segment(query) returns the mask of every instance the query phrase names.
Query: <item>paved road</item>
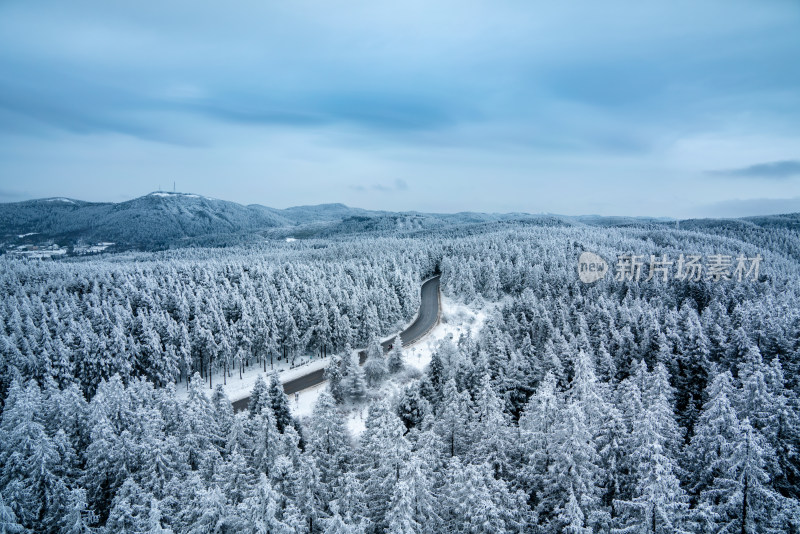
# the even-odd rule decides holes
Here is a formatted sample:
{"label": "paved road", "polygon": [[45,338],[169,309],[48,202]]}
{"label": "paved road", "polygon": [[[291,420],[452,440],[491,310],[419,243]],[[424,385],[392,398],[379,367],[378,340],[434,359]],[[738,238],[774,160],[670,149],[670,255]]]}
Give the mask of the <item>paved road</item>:
{"label": "paved road", "polygon": [[[438,322],[440,310],[439,301],[440,276],[429,279],[423,284],[421,290],[421,302],[419,312],[415,321],[406,329],[400,335],[404,347],[414,344],[426,335]],[[289,395],[316,385],[322,383],[324,370],[320,369],[287,382],[283,384],[285,393]],[[249,402],[249,397],[233,402],[234,411],[238,412],[246,409]],[[384,351],[388,351],[390,345],[394,342],[394,337],[382,342]],[[366,352],[362,350],[359,354],[362,365],[366,358]]]}

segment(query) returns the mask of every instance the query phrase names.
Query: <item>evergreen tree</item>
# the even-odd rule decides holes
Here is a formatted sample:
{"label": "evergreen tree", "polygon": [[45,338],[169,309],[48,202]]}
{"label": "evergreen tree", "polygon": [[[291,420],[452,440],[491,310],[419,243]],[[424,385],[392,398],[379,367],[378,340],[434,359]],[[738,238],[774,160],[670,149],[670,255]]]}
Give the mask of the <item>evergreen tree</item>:
{"label": "evergreen tree", "polygon": [[276,459],[279,448],[279,433],[275,424],[274,417],[270,409],[265,409],[260,414],[250,421],[249,432],[251,439],[253,460],[253,465],[257,472],[269,474]]}
{"label": "evergreen tree", "polygon": [[403,357],[403,350],[402,341],[399,333],[394,339],[391,350],[390,350],[387,362],[388,370],[391,373],[396,373],[402,370],[404,366]]}
{"label": "evergreen tree", "polygon": [[56,474],[62,460],[55,443],[47,434],[40,420],[42,409],[41,393],[38,386],[32,381],[23,389],[15,379],[11,385],[0,425],[0,488],[18,521],[27,528],[44,531],[44,522],[48,515],[48,506],[52,506],[58,490],[64,484]]}
{"label": "evergreen tree", "polygon": [[[435,350],[432,355],[426,373],[434,392],[439,396],[442,392],[443,386],[447,380],[447,376],[444,363],[439,350]],[[440,400],[437,396],[436,401]]]}
{"label": "evergreen tree", "polygon": [[600,476],[598,484],[601,490],[600,505],[610,511],[612,520],[616,515],[615,501],[623,498],[623,491],[632,485],[631,481],[630,456],[627,449],[629,432],[624,423],[621,412],[613,404],[609,404],[606,420],[596,439],[596,446],[599,458]]}
{"label": "evergreen tree", "polygon": [[434,533],[440,520],[436,512],[436,502],[431,481],[423,470],[421,462],[417,458],[413,458],[404,468],[399,481],[395,487],[387,516],[390,532],[404,533],[408,532],[419,533]]}
{"label": "evergreen tree", "polygon": [[364,364],[364,372],[367,383],[370,387],[375,387],[384,379],[388,372],[386,360],[382,347],[378,339],[373,337],[367,349],[367,358]]}
{"label": "evergreen tree", "polygon": [[233,407],[222,386],[218,384],[215,389],[211,399],[211,403],[214,410],[215,418],[218,423],[221,436],[230,436],[234,418],[234,414]]}
{"label": "evergreen tree", "polygon": [[334,491],[343,476],[350,461],[349,452],[349,437],[344,420],[337,409],[335,401],[329,393],[323,391],[317,399],[308,428],[308,453],[314,460],[319,471],[322,496],[328,500],[333,498]]}
{"label": "evergreen tree", "polygon": [[418,387],[413,385],[405,388],[397,406],[397,413],[408,431],[417,427],[423,420],[425,416],[432,413],[430,405],[421,395]]}
{"label": "evergreen tree", "polygon": [[628,501],[619,501],[615,504],[623,511],[620,518],[623,527],[617,532],[632,532],[654,534],[685,533],[685,514],[688,507],[687,498],[675,474],[675,466],[673,461],[667,454],[665,446],[667,439],[658,432],[662,426],[659,421],[660,411],[656,403],[644,412],[644,416],[635,422],[633,459],[636,466],[636,481],[635,497]]}
{"label": "evergreen tree", "polygon": [[368,507],[368,513],[373,529],[378,530],[385,529],[387,525],[387,510],[396,486],[400,480],[401,471],[409,457],[410,447],[405,437],[403,424],[390,408],[386,400],[371,405],[359,446],[360,471],[363,477],[365,496]]}
{"label": "evergreen tree", "polygon": [[730,449],[729,454],[720,460],[725,470],[715,479],[711,488],[701,493],[701,499],[709,504],[718,518],[717,530],[750,534],[782,531],[775,525],[780,504],[780,498],[768,484],[769,478],[765,468],[765,458],[773,454],[764,438],[745,419],[740,426],[739,439]]}
{"label": "evergreen tree", "polygon": [[292,534],[291,528],[278,518],[278,496],[273,489],[268,478],[262,473],[251,494],[239,507],[244,519],[244,532],[256,534]]}
{"label": "evergreen tree", "polygon": [[335,489],[335,499],[331,501],[330,507],[333,512],[339,512],[348,524],[354,524],[355,518],[358,518],[358,524],[362,530],[366,527],[366,518],[368,511],[367,504],[361,481],[357,478],[355,472],[351,471],[345,473],[342,478],[339,487]]}
{"label": "evergreen tree", "polygon": [[358,355],[354,353],[351,353],[350,358],[351,358],[350,371],[347,377],[346,383],[348,395],[351,400],[357,403],[363,401],[366,396],[366,382],[363,369],[358,364]]}
{"label": "evergreen tree", "polygon": [[503,411],[500,400],[493,388],[488,375],[484,375],[479,393],[474,405],[474,413],[470,428],[470,433],[473,444],[466,457],[471,463],[485,463],[492,467],[495,477],[502,478],[510,474],[511,431],[507,415]]}
{"label": "evergreen tree", "polygon": [[717,478],[723,476],[730,466],[725,463],[732,457],[733,447],[741,439],[738,419],[730,398],[735,394],[732,385],[732,375],[726,370],[715,375],[705,392],[707,400],[702,410],[687,452],[690,468],[689,472],[691,480],[690,490],[697,495],[708,490]]}
{"label": "evergreen tree", "polygon": [[526,491],[534,502],[548,491],[546,476],[554,467],[555,428],[562,413],[562,401],[555,392],[556,383],[554,375],[548,372],[536,392],[529,401],[519,420],[520,444],[520,454],[523,464],[519,474],[519,483]]}
{"label": "evergreen tree", "polygon": [[413,501],[413,497],[406,481],[402,479],[395,488],[388,514],[388,532],[395,534],[413,534],[421,531],[422,527],[416,520],[414,516]]}
{"label": "evergreen tree", "polygon": [[278,377],[277,373],[272,373],[270,377],[270,383],[268,387],[268,391],[269,405],[273,413],[276,426],[279,432],[283,433],[286,427],[295,425],[292,417],[288,401],[283,386]]}
{"label": "evergreen tree", "polygon": [[338,356],[334,355],[331,359],[330,363],[326,366],[324,373],[324,378],[328,383],[328,390],[336,402],[340,404],[344,401],[346,394],[344,383],[344,378],[342,368],[342,359]]}
{"label": "evergreen tree", "polygon": [[442,402],[434,424],[434,428],[445,447],[445,455],[450,457],[463,455],[468,449],[470,444],[469,425],[470,418],[469,409],[469,395],[465,392],[459,393],[456,388],[455,381],[451,379],[444,385]]}
{"label": "evergreen tree", "polygon": [[357,523],[353,523],[352,518],[348,521],[339,514],[337,509],[332,516],[325,521],[325,527],[322,534],[364,534],[365,530],[363,520]]}
{"label": "evergreen tree", "polygon": [[578,404],[585,416],[587,427],[592,436],[595,436],[603,425],[608,412],[605,389],[597,380],[594,370],[594,366],[588,354],[580,350],[575,360],[573,380],[570,385],[569,395],[570,401]]}
{"label": "evergreen tree", "polygon": [[585,421],[585,417],[579,405],[573,401],[566,406],[554,429],[552,470],[544,475],[544,486],[546,490],[538,495],[538,504],[536,510],[541,518],[554,526],[558,524],[560,529],[564,527],[559,522],[558,517],[565,509],[571,488],[582,509],[588,523],[593,524],[605,520],[598,505],[600,492],[598,487],[599,473],[598,465],[599,459],[593,440]]}
{"label": "evergreen tree", "polygon": [[251,418],[261,413],[264,408],[270,405],[270,397],[267,385],[260,373],[257,377],[250,395],[250,399],[248,405],[248,411]]}
{"label": "evergreen tree", "polygon": [[524,511],[526,505],[518,500],[518,496],[511,493],[503,481],[495,480],[491,474],[491,467],[484,465],[464,465],[456,458],[452,458],[448,467],[441,497],[440,513],[442,520],[442,525],[438,532],[471,533],[491,533],[524,530],[527,522]]}
{"label": "evergreen tree", "polygon": [[[23,526],[18,523],[16,516],[12,508],[6,505],[1,491],[0,493],[0,534],[17,534],[24,531]],[[72,531],[76,533],[81,531]]]}
{"label": "evergreen tree", "polygon": [[213,446],[222,442],[214,415],[213,408],[202,389],[203,385],[197,372],[189,384],[189,394],[184,406],[184,416],[181,420],[178,433],[183,450],[190,466],[194,469],[207,466],[219,457],[218,449]]}
{"label": "evergreen tree", "polygon": [[106,527],[113,532],[148,532],[150,524],[150,507],[153,497],[136,484],[133,480],[129,479],[119,489],[113,500]]}
{"label": "evergreen tree", "polygon": [[560,523],[564,525],[562,532],[565,534],[592,534],[592,529],[585,526],[585,517],[571,488],[567,505],[558,517]]}

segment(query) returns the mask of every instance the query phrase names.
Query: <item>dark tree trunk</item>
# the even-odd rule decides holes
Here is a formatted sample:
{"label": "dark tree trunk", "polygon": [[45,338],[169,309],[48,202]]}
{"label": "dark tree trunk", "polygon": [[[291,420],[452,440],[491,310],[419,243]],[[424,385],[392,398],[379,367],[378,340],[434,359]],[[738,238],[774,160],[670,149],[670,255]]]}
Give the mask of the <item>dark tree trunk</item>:
{"label": "dark tree trunk", "polygon": [[747,534],[746,524],[747,518],[747,507],[748,485],[748,479],[745,475],[743,494],[742,514],[741,521],[741,534]]}

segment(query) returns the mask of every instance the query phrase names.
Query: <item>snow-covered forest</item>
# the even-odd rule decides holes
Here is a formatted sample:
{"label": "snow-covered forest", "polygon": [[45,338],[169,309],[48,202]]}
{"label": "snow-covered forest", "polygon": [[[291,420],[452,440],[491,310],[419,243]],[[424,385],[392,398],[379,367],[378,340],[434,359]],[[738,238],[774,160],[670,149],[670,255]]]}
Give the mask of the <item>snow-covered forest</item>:
{"label": "snow-covered forest", "polygon": [[[798,231],[784,227],[770,230],[702,228],[572,226],[503,222],[393,237],[379,234],[213,249],[186,249],[45,262],[0,257],[0,395],[0,532],[375,533],[619,532],[632,533],[800,532],[800,264]],[[396,334],[418,311],[420,281],[439,271],[444,294],[473,308],[494,304],[483,328],[475,335],[440,343],[424,373],[397,396],[369,400],[365,393],[402,365],[399,345],[384,357],[374,340]],[[611,260],[623,254],[677,258],[681,254],[763,256],[758,280],[617,280],[609,276],[591,285],[580,282],[575,266],[583,250]],[[248,410],[236,414],[221,387],[210,379],[212,370],[234,377],[243,368],[319,353],[332,354],[328,385],[308,419],[295,421],[277,377],[257,382]],[[354,404],[366,407],[365,430],[358,436],[349,434],[341,407]],[[370,346],[368,362],[360,368],[351,348]],[[184,400],[175,393],[179,387],[190,389]]]}

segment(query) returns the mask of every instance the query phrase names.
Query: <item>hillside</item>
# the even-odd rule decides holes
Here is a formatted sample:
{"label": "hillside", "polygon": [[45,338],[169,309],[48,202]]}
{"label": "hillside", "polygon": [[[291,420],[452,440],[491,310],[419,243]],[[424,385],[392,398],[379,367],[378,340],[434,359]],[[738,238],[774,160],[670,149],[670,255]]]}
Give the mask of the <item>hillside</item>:
{"label": "hillside", "polygon": [[[155,192],[142,197],[119,203],[96,203],[64,198],[52,198],[0,204],[0,247],[5,250],[56,245],[60,247],[85,246],[94,243],[114,243],[116,248],[149,250],[186,246],[227,246],[271,239],[298,238],[326,238],[359,234],[410,235],[422,232],[470,227],[481,228],[521,222],[536,225],[548,225],[657,228],[674,225],[676,221],[652,218],[542,215],[518,213],[505,214],[465,212],[450,214],[374,211],[346,206],[338,203],[277,209],[255,204],[247,205],[185,193]],[[769,248],[799,258],[800,252],[793,243],[776,238],[775,233],[797,232],[800,225],[799,214],[790,214],[736,219],[699,219],[679,221],[679,229],[731,237],[747,233],[753,240],[770,242]]]}

